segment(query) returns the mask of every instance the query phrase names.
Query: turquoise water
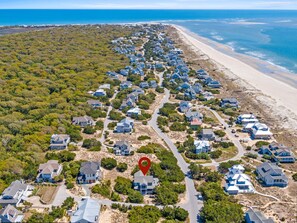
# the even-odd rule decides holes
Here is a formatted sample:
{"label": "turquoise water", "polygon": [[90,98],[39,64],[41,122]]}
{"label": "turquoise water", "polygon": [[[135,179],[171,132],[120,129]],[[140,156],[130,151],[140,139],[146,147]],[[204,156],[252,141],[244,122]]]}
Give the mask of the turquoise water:
{"label": "turquoise water", "polygon": [[0,10],[0,26],[15,25],[45,25],[54,24],[58,25],[71,24],[91,24],[149,22],[163,22],[181,25],[193,32],[213,40],[220,43],[229,45],[234,51],[262,59],[279,66],[283,67],[292,72],[297,73],[297,11],[241,10]]}

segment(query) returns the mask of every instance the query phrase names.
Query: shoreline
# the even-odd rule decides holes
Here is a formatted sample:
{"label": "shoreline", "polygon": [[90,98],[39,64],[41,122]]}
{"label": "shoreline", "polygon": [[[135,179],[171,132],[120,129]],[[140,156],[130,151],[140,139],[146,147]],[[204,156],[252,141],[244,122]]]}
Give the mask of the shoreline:
{"label": "shoreline", "polygon": [[221,72],[229,78],[235,81],[237,85],[242,88],[248,93],[249,92],[255,95],[256,97],[251,99],[256,99],[259,103],[264,105],[271,110],[272,115],[282,122],[282,127],[297,130],[297,103],[296,101],[297,89],[292,86],[285,81],[274,77],[264,73],[237,58],[231,56],[220,51],[213,46],[206,43],[204,38],[199,36],[196,34],[191,32],[183,27],[175,25],[171,25],[177,32],[184,44],[188,45],[196,54],[197,56],[203,54],[216,65]]}

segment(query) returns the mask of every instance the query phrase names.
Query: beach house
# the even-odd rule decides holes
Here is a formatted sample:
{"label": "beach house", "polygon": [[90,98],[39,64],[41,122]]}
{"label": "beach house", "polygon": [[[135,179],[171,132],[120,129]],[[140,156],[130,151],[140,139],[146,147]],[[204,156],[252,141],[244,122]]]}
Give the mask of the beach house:
{"label": "beach house", "polygon": [[24,218],[24,214],[13,206],[12,205],[8,205],[4,207],[0,210],[0,222],[3,223],[18,223],[22,222]]}
{"label": "beach house", "polygon": [[190,103],[187,101],[181,101],[179,105],[179,111],[183,113],[184,113],[190,109],[191,107],[191,103]]}
{"label": "beach house", "polygon": [[3,191],[0,197],[0,206],[3,207],[9,205],[9,204],[14,206],[18,207],[20,203],[21,203],[25,200],[32,194],[34,187],[30,185],[26,184],[25,184],[23,180],[15,180]]}
{"label": "beach house", "polygon": [[54,134],[51,136],[50,143],[50,149],[53,150],[60,150],[67,149],[68,145],[70,141],[70,136],[66,134]]}
{"label": "beach house", "polygon": [[281,169],[275,164],[273,163],[264,162],[266,163],[263,163],[256,168],[256,173],[259,181],[265,186],[273,186],[284,187],[288,185],[288,179]]}
{"label": "beach house", "polygon": [[72,122],[72,124],[77,125],[81,126],[79,127],[93,126],[97,123],[93,120],[93,118],[89,116],[84,115],[86,116],[77,117],[73,117]]}
{"label": "beach house", "polygon": [[80,184],[89,184],[94,183],[99,180],[100,180],[101,177],[100,164],[99,162],[82,162],[81,165],[77,179],[77,182]]}
{"label": "beach house", "polygon": [[97,200],[89,198],[83,198],[79,203],[77,208],[76,210],[71,217],[70,222],[73,223],[97,223],[99,222],[99,218],[101,206]]}
{"label": "beach house", "polygon": [[259,122],[257,118],[252,114],[243,114],[239,116],[238,117],[236,121],[237,124],[240,124],[245,125],[251,123],[255,123]]}
{"label": "beach house", "polygon": [[203,114],[199,113],[201,112],[195,111],[193,111],[189,110],[185,112],[185,114],[186,120],[190,122],[194,120],[195,119],[203,120]]}
{"label": "beach house", "polygon": [[239,193],[253,193],[256,191],[255,190],[251,182],[251,180],[249,176],[245,174],[244,173],[245,168],[241,165],[235,165],[230,168],[229,167],[229,171],[225,176],[226,184],[225,182],[224,188],[227,193],[231,195],[235,195]]}
{"label": "beach house", "polygon": [[91,99],[87,101],[87,104],[90,106],[94,109],[95,109],[103,107],[103,105],[100,101]]}
{"label": "beach house", "polygon": [[225,99],[221,99],[220,106],[223,108],[227,107],[238,108],[239,106],[237,99],[233,98],[223,98]]}
{"label": "beach house", "polygon": [[245,214],[245,222],[248,223],[274,223],[273,219],[271,218],[266,218],[260,211],[253,208],[249,208],[249,209]]}
{"label": "beach house", "polygon": [[251,138],[254,139],[270,139],[273,135],[270,131],[270,130],[266,124],[258,123],[254,123],[251,130]]}
{"label": "beach house", "polygon": [[128,81],[123,81],[120,85],[120,89],[122,90],[127,89],[132,87],[132,82]]}
{"label": "beach house", "polygon": [[48,163],[40,164],[38,170],[38,174],[36,178],[36,182],[40,183],[41,182],[55,182],[54,179],[57,176],[61,174],[62,170],[62,165],[59,164],[57,160],[48,160],[47,162]]}
{"label": "beach house", "polygon": [[128,141],[117,141],[114,146],[113,149],[115,155],[120,156],[126,156],[130,155],[131,151],[131,147]]}
{"label": "beach house", "polygon": [[215,140],[215,135],[212,129],[202,129],[198,136],[200,136],[198,137],[202,140],[212,141]]}
{"label": "beach house", "polygon": [[93,94],[93,96],[98,97],[106,96],[106,91],[103,89],[100,89],[96,90]]}
{"label": "beach house", "polygon": [[295,161],[295,156],[291,149],[291,148],[288,147],[282,144],[281,144],[274,142],[270,144],[270,145],[261,147],[259,152],[262,154],[265,154],[271,156],[271,160],[275,161],[273,162],[286,163],[294,163]]}
{"label": "beach house", "polygon": [[126,118],[122,120],[118,123],[117,123],[115,131],[117,133],[127,133],[132,132],[134,125],[134,121],[132,119]]}
{"label": "beach house", "polygon": [[128,110],[126,114],[128,115],[126,116],[132,117],[136,117],[140,115],[141,115],[141,109],[137,107],[133,108],[132,108]]}
{"label": "beach house", "polygon": [[195,152],[195,154],[206,153],[210,152],[211,150],[210,142],[208,141],[201,140],[203,141],[198,140],[194,140]]}
{"label": "beach house", "polygon": [[152,176],[146,176],[140,171],[139,171],[134,174],[133,187],[136,190],[140,191],[140,193],[144,195],[148,194],[152,194],[153,193],[155,188],[158,184],[159,183],[159,179]]}

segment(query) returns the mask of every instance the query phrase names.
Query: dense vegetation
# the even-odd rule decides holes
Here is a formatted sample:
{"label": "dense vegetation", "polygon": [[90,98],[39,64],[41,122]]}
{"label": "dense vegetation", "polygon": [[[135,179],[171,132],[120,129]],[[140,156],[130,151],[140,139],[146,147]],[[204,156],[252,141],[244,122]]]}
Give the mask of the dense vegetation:
{"label": "dense vegetation", "polygon": [[[104,112],[95,112],[85,103],[91,97],[87,92],[91,90],[97,90],[99,83],[110,83],[112,87],[118,85],[118,82],[106,78],[106,72],[110,70],[117,71],[129,63],[125,57],[114,53],[109,43],[112,39],[130,34],[132,29],[117,26],[76,26],[68,27],[53,28],[45,30],[4,36],[0,37],[0,52],[1,56],[0,69],[0,171],[0,191],[13,180],[20,177],[27,179],[35,177],[35,171],[39,163],[44,162],[44,152],[48,149],[50,136],[55,133],[65,133],[70,135],[72,141],[81,141],[80,128],[71,124],[72,117],[86,114],[99,117],[104,116]],[[109,100],[106,96],[99,99],[105,103]]]}
{"label": "dense vegetation", "polygon": [[205,183],[201,186],[199,190],[200,190],[205,200],[203,210],[202,208],[201,215],[203,221],[207,222],[220,223],[225,222],[232,223],[230,222],[237,223],[241,223],[243,220],[243,212],[240,204],[237,204],[235,200],[231,197],[225,194],[220,184],[218,183],[211,182],[209,183]]}

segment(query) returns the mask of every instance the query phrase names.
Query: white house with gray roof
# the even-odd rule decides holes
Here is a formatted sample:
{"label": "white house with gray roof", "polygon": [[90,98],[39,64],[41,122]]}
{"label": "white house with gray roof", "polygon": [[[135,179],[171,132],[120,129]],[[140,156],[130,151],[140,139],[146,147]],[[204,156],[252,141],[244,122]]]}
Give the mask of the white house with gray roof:
{"label": "white house with gray roof", "polygon": [[86,198],[84,199],[83,199],[79,202],[77,210],[75,211],[71,217],[70,223],[97,223],[99,222],[99,218],[101,206],[98,201],[90,198]]}
{"label": "white house with gray roof", "polygon": [[42,164],[40,164],[38,170],[38,174],[36,178],[36,181],[39,182],[54,182],[54,177],[55,177],[61,174],[63,166],[59,164],[57,160],[50,160],[46,163]]}
{"label": "white house with gray roof", "polygon": [[283,173],[282,169],[277,166],[276,164],[272,163],[264,162],[266,163],[263,163],[256,168],[257,178],[266,186],[273,186],[286,187],[288,184],[288,179],[284,173]]}
{"label": "white house with gray roof", "polygon": [[13,206],[9,204],[0,210],[0,222],[3,223],[19,223],[23,221],[24,216],[22,212],[18,210]]}
{"label": "white house with gray roof", "polygon": [[60,150],[67,149],[68,145],[70,141],[70,136],[66,134],[54,134],[51,136],[50,143],[50,149],[55,150]]}
{"label": "white house with gray roof", "polygon": [[155,188],[158,184],[159,183],[159,179],[152,176],[146,176],[140,171],[139,171],[134,174],[133,187],[134,189],[140,191],[142,195],[151,194],[154,192]]}
{"label": "white house with gray roof", "polygon": [[210,152],[211,150],[210,142],[208,141],[195,140],[194,142],[195,150],[195,154],[206,153]]}
{"label": "white house with gray roof", "polygon": [[6,188],[2,193],[0,197],[0,206],[4,207],[5,206],[9,204],[15,206],[19,206],[20,203],[27,199],[27,197],[31,195],[34,188],[33,186],[26,184],[25,184],[23,180],[16,180],[11,183],[9,187]]}
{"label": "white house with gray roof", "polygon": [[99,162],[82,162],[81,165],[78,177],[77,178],[77,182],[80,184],[89,184],[94,183],[99,180],[100,180],[101,177],[100,164]]}

